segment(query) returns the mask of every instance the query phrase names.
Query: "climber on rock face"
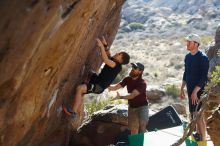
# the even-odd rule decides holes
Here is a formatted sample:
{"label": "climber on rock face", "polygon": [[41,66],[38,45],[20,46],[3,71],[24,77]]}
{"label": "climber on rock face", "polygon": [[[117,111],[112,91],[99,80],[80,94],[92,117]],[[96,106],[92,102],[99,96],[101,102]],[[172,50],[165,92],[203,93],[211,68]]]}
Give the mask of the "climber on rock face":
{"label": "climber on rock face", "polygon": [[102,59],[105,64],[103,68],[99,74],[93,73],[88,83],[81,84],[77,86],[76,90],[76,94],[74,99],[73,102],[72,107],[68,106],[63,106],[63,109],[66,114],[70,116],[72,120],[76,120],[77,118],[77,111],[80,105],[82,104],[83,100],[83,94],[87,94],[91,93],[100,94],[107,88],[109,87],[109,86],[120,72],[122,68],[122,65],[128,64],[130,59],[130,57],[128,53],[124,52],[119,52],[112,56],[110,56],[110,52],[106,41],[104,37],[103,37],[101,42],[101,40],[97,38],[97,44],[100,48],[101,54]]}

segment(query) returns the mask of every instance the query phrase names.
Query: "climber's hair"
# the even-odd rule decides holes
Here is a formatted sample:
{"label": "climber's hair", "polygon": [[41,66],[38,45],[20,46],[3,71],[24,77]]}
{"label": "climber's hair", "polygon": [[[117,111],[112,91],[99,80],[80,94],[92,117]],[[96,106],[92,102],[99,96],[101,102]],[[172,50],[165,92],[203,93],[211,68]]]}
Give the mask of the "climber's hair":
{"label": "climber's hair", "polygon": [[123,51],[119,53],[122,53],[122,64],[128,64],[130,60],[130,58],[129,54]]}

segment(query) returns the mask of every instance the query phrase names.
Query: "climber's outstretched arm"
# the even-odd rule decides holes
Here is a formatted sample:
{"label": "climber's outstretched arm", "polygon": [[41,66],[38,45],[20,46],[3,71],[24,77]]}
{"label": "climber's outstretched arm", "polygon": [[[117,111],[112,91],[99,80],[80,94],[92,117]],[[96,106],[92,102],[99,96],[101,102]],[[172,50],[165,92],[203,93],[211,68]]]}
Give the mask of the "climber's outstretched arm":
{"label": "climber's outstretched arm", "polygon": [[113,68],[116,66],[116,63],[110,59],[109,58],[107,55],[103,44],[100,40],[101,39],[97,39],[97,43],[100,48],[101,52],[101,56],[103,60],[104,63],[109,66]]}

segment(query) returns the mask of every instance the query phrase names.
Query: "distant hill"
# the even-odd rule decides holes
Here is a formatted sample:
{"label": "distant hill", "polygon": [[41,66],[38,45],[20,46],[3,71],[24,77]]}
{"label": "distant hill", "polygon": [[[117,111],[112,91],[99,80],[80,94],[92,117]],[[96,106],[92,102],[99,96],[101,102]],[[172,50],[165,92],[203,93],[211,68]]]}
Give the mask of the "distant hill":
{"label": "distant hill", "polygon": [[121,26],[120,32],[141,31],[145,32],[145,35],[154,36],[158,36],[158,35],[167,37],[171,35],[184,35],[190,32],[195,31],[201,34],[208,34],[212,33],[216,28],[218,23],[220,23],[220,0],[166,0],[168,1],[162,0],[128,0],[124,6]]}

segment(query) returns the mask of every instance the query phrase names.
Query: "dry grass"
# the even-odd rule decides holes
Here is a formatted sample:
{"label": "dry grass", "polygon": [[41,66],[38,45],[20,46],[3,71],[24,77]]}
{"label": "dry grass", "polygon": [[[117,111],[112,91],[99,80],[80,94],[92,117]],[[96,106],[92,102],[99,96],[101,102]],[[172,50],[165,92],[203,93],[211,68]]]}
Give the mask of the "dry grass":
{"label": "dry grass", "polygon": [[184,57],[187,52],[185,48],[178,40],[170,41],[163,39],[150,38],[140,39],[136,38],[131,36],[132,37],[126,36],[125,38],[118,40],[115,41],[111,51],[115,52],[119,50],[116,48],[123,48],[123,50],[127,51],[131,56],[131,62],[138,62],[136,61],[142,62],[145,66],[144,77],[148,82],[150,84],[157,84],[164,85],[168,83],[170,83],[170,81],[180,82],[182,78],[183,68],[183,63]]}

